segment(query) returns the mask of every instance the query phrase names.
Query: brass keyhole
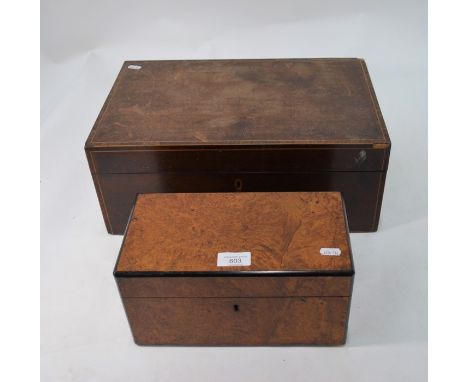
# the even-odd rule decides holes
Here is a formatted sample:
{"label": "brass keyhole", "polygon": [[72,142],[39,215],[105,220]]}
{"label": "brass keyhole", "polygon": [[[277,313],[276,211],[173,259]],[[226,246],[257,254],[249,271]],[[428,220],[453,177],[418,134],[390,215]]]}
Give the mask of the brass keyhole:
{"label": "brass keyhole", "polygon": [[236,178],[234,182],[234,187],[236,191],[241,191],[243,186],[242,180],[238,178]]}

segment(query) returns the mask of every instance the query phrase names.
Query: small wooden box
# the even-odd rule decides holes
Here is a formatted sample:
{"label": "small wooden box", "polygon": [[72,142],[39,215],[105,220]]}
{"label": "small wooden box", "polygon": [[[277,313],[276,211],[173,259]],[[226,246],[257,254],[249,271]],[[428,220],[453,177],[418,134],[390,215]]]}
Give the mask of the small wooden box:
{"label": "small wooden box", "polygon": [[124,239],[114,273],[135,342],[141,345],[336,345],[345,344],[354,272],[344,207],[340,193],[270,193],[144,194],[138,196]]}
{"label": "small wooden box", "polygon": [[85,149],[108,232],[122,235],[137,193],[172,192],[299,191],[340,191],[345,199],[351,231],[375,231],[378,225],[390,150],[390,141],[364,61],[360,59],[272,59],[266,60],[152,61],[125,62],[87,140]]}

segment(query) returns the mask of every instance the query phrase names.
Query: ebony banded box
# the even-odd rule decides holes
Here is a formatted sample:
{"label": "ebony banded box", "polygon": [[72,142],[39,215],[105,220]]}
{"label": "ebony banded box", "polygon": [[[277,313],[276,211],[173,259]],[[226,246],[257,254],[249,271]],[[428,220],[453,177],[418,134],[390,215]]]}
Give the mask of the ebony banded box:
{"label": "ebony banded box", "polygon": [[345,199],[351,231],[376,231],[378,225],[390,150],[390,141],[365,63],[360,59],[271,59],[263,60],[151,61],[125,62],[86,142],[85,150],[108,232],[122,235],[137,193],[172,192],[309,191],[340,191]]}
{"label": "ebony banded box", "polygon": [[340,193],[292,193],[212,193],[142,194],[138,196],[128,225],[114,273],[135,342],[141,345],[337,345],[345,343],[353,282],[354,271],[344,206]]}

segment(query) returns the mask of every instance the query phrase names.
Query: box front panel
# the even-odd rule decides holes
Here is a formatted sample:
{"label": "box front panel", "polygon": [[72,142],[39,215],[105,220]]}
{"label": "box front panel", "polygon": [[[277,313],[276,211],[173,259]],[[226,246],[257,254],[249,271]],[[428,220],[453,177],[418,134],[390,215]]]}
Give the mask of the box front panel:
{"label": "box front panel", "polygon": [[122,298],[135,342],[141,345],[308,345],[339,345],[345,343],[350,297],[285,297],[281,298]]}
{"label": "box front panel", "polygon": [[312,276],[284,275],[280,277],[276,276],[222,276],[219,271],[217,276],[203,277],[198,276],[156,277],[117,277],[117,282],[121,298],[182,298],[236,297],[240,296],[247,297],[329,297],[345,297],[351,294],[353,280],[352,276],[342,275]]}
{"label": "box front panel", "polygon": [[282,191],[338,191],[342,193],[346,205],[349,227],[352,232],[365,232],[377,230],[386,172],[348,172],[281,173],[174,173],[122,174],[98,174],[94,176],[97,191],[100,196],[103,215],[106,221],[109,233],[118,234],[123,234],[137,194],[142,193],[173,192],[199,192]]}
{"label": "box front panel", "polygon": [[103,174],[134,173],[193,172],[197,173],[208,172],[297,172],[326,171],[382,171],[386,169],[387,163],[387,152],[384,148],[362,147],[328,147],[312,148],[273,148],[255,149],[243,148],[217,149],[151,149],[97,149],[89,152],[92,172]]}

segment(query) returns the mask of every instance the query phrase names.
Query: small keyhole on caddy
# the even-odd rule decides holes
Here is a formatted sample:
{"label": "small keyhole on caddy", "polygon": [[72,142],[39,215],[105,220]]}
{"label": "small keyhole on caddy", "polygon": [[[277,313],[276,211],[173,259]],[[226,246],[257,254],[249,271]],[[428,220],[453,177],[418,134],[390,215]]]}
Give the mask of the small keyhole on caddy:
{"label": "small keyhole on caddy", "polygon": [[233,304],[234,311],[237,311],[235,312],[239,311],[239,305],[235,304],[234,306]]}

